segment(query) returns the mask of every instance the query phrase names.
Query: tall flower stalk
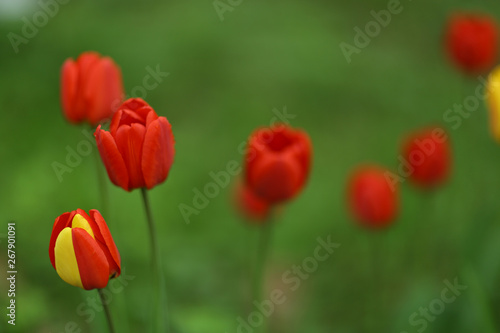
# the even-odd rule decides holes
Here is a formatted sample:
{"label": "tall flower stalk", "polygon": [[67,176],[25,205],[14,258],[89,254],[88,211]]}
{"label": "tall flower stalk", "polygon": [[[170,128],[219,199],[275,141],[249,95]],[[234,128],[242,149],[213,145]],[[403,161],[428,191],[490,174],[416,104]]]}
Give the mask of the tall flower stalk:
{"label": "tall flower stalk", "polygon": [[[308,135],[303,131],[294,129],[286,125],[281,124],[268,128],[260,128],[254,131],[250,137],[248,145],[245,163],[245,177],[243,183],[238,186],[236,192],[236,203],[241,213],[249,219],[257,221],[259,228],[259,239],[253,275],[252,293],[253,301],[261,302],[263,296],[263,287],[265,283],[267,261],[271,251],[272,231],[274,227],[274,211],[276,206],[285,203],[298,195],[306,184],[310,169],[312,150],[312,146]],[[264,318],[259,330],[264,333],[268,330],[268,318]]]}
{"label": "tall flower stalk", "polygon": [[99,125],[95,133],[98,148],[109,177],[113,183],[127,191],[140,188],[145,211],[151,248],[151,265],[153,273],[153,288],[152,293],[154,308],[152,315],[152,326],[154,332],[168,332],[168,326],[163,322],[167,312],[166,308],[165,283],[156,233],[156,227],[154,222],[147,191],[162,183],[166,180],[173,162],[175,152],[174,145],[174,138],[170,124],[165,117],[159,117],[153,109],[144,100],[137,98],[125,101],[118,109],[112,119],[109,131],[105,131]]}

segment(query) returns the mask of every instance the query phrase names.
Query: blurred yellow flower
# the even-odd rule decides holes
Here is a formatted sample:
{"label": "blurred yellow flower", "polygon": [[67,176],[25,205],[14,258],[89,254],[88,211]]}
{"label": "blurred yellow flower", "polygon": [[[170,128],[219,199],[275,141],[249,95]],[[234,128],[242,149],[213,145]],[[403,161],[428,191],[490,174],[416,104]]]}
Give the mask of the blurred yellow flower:
{"label": "blurred yellow flower", "polygon": [[488,92],[487,96],[490,113],[490,124],[493,136],[500,143],[500,64],[490,74],[488,80]]}

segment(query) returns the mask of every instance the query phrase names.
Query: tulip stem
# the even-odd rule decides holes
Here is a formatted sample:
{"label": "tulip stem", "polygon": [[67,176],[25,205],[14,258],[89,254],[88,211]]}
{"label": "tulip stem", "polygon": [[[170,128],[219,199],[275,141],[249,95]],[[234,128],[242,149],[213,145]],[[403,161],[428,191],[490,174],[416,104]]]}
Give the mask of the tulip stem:
{"label": "tulip stem", "polygon": [[484,286],[484,284],[479,277],[475,269],[470,264],[466,264],[462,270],[462,274],[465,280],[466,286],[471,289],[469,294],[479,317],[480,317],[478,321],[482,323],[483,327],[482,332],[494,333],[498,331],[495,320],[495,313],[490,303],[490,295]]}
{"label": "tulip stem", "polygon": [[111,317],[111,314],[108,306],[108,302],[105,301],[105,298],[102,289],[97,289],[102,305],[104,309],[108,325],[108,328],[110,333],[114,333],[115,332],[113,324]]}
{"label": "tulip stem", "polygon": [[[262,301],[263,291],[263,287],[265,279],[265,269],[270,250],[270,243],[272,236],[273,220],[271,211],[269,217],[264,223],[261,227],[259,231],[259,241],[258,245],[256,261],[253,284],[253,300],[260,303]],[[260,331],[265,333],[267,330],[267,320],[266,316],[264,316]]]}
{"label": "tulip stem", "polygon": [[153,332],[168,332],[168,324],[166,331],[164,327],[163,315],[167,314],[167,310],[165,298],[164,281],[163,271],[161,267],[161,262],[156,233],[155,224],[153,218],[149,201],[147,189],[145,188],[141,188],[141,192],[145,210],[147,219],[150,240],[151,250],[153,277],[154,281],[153,286],[153,294],[155,307],[153,313]]}

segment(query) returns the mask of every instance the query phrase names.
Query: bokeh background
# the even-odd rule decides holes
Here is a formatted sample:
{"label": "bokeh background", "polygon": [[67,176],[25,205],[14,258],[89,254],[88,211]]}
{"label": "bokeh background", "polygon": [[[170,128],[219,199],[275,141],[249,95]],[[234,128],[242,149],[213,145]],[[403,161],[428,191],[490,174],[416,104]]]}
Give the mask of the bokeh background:
{"label": "bokeh background", "polygon": [[[6,35],[11,32],[21,35],[24,15],[29,19],[42,7],[34,2],[0,0],[0,98],[1,118],[0,249],[1,277],[6,273],[6,222],[17,222],[17,326],[6,325],[7,287],[5,278],[0,279],[1,332],[106,332],[103,313],[98,311],[90,322],[86,298],[96,298],[96,291],[84,292],[63,282],[50,265],[47,249],[54,219],[62,213],[79,207],[87,210],[100,207],[96,176],[96,149],[59,182],[51,163],[65,163],[67,145],[74,149],[85,138],[82,127],[69,125],[63,118],[59,102],[59,70],[64,60],[91,49],[112,57],[122,69],[126,93],[141,85],[149,67],[171,73],[145,97],[160,115],[168,117],[174,130],[177,154],[167,182],[150,192],[167,279],[170,319],[176,333],[237,333],[238,319],[251,313],[250,280],[259,227],[245,222],[231,204],[232,185],[237,177],[186,224],[179,210],[180,203],[192,206],[194,192],[213,180],[208,174],[225,170],[228,161],[243,161],[238,147],[255,127],[271,123],[274,108],[292,113],[291,125],[307,130],[314,144],[314,163],[309,183],[301,195],[284,207],[273,234],[273,249],[266,276],[267,289],[286,289],[287,302],[277,307],[270,321],[271,332],[418,332],[500,332],[500,212],[498,207],[500,150],[488,131],[488,114],[483,102],[456,130],[443,120],[443,112],[473,93],[480,82],[476,77],[465,77],[449,62],[443,50],[443,28],[450,13],[457,10],[482,11],[500,20],[500,3],[493,1],[402,1],[403,10],[348,64],[339,46],[342,41],[353,45],[354,29],[374,20],[369,11],[387,9],[387,1],[243,1],[220,19],[211,1],[72,1],[60,5],[59,12],[15,53]],[[400,216],[390,228],[377,233],[358,226],[350,217],[345,206],[345,187],[350,172],[359,164],[369,162],[396,169],[401,141],[410,130],[436,123],[448,129],[453,150],[453,174],[446,185],[429,194],[414,189],[408,182],[402,183]],[[127,193],[108,182],[111,207],[105,216],[122,257],[127,286],[112,295],[111,307],[120,332],[144,332],[148,326],[151,302],[147,234],[139,190]],[[312,255],[320,236],[342,245],[293,292],[283,285],[282,274]],[[468,287],[434,319],[413,327],[408,318],[441,296],[445,282],[457,280]]]}

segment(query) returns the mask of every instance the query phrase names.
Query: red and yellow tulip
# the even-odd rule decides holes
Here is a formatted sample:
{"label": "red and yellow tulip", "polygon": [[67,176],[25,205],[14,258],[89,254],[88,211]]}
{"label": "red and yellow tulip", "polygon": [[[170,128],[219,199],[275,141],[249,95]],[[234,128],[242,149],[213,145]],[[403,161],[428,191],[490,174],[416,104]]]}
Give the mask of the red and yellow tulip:
{"label": "red and yellow tulip", "polygon": [[88,215],[82,208],[74,211],[65,213],[56,218],[51,235],[49,250],[49,256],[52,264],[61,278],[66,282],[74,286],[87,290],[105,287],[110,279],[120,276],[121,270],[121,262],[119,253],[104,219],[97,210],[90,210]]}

